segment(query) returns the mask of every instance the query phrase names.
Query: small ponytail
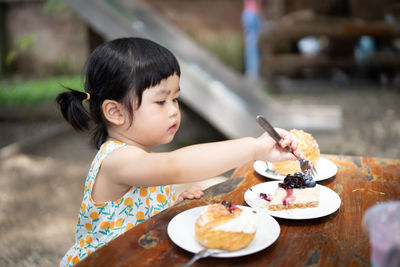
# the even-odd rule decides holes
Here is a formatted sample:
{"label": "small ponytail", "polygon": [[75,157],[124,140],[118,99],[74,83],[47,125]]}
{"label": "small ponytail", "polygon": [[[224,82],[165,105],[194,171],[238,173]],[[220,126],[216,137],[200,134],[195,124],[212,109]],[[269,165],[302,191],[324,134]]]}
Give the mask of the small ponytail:
{"label": "small ponytail", "polygon": [[90,118],[89,114],[83,105],[83,100],[86,100],[88,97],[87,93],[78,91],[69,88],[65,88],[69,90],[69,91],[61,93],[57,96],[56,101],[65,120],[70,123],[75,130],[80,131],[84,131],[89,129],[89,122]]}

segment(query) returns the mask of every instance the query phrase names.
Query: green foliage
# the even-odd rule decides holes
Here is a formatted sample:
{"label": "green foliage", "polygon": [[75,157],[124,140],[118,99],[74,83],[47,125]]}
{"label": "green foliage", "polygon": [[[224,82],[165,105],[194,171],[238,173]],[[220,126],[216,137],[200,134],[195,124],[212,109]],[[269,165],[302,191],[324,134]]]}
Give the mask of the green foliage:
{"label": "green foliage", "polygon": [[47,0],[47,1],[43,9],[44,13],[46,13],[46,14],[54,11],[61,10],[64,8],[65,8],[65,4],[58,0]]}
{"label": "green foliage", "polygon": [[17,41],[14,45],[13,49],[10,50],[6,57],[6,66],[10,66],[16,59],[21,53],[26,52],[32,49],[38,37],[34,34],[25,34],[27,35],[22,35],[18,37]]}
{"label": "green foliage", "polygon": [[54,68],[52,74],[58,76],[56,75],[60,75],[73,74],[74,72],[72,66],[71,68],[71,63],[69,58],[67,57],[60,57],[56,62],[55,60]]}
{"label": "green foliage", "polygon": [[73,76],[67,77],[63,77],[53,77],[45,79],[41,79],[25,81],[0,81],[0,105],[5,106],[32,105],[44,102],[54,101],[58,94],[66,90],[63,86],[78,90],[83,90],[83,78],[80,76]]}

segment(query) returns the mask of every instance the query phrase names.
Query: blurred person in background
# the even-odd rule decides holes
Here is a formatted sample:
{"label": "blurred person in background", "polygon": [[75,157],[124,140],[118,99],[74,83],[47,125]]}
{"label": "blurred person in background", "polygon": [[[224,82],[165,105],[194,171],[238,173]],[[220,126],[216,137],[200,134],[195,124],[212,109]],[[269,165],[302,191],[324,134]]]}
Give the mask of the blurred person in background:
{"label": "blurred person in background", "polygon": [[263,5],[265,5],[264,1],[260,0],[244,0],[243,6],[242,17],[242,22],[244,30],[245,40],[245,75],[251,78],[257,78],[259,74],[259,56],[258,41],[261,31],[261,24],[262,26],[261,16],[260,12]]}

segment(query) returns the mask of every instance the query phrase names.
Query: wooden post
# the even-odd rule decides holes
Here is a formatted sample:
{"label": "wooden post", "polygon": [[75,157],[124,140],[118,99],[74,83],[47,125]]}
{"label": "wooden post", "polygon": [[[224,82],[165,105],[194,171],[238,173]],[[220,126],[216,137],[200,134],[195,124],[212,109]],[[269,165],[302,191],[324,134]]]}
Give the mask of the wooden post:
{"label": "wooden post", "polygon": [[88,26],[88,35],[89,49],[89,53],[90,53],[98,46],[105,42],[105,39],[98,33],[89,25]]}
{"label": "wooden post", "polygon": [[6,18],[5,20],[6,12],[6,3],[0,2],[0,77],[5,75],[6,71],[6,63],[5,65],[6,57]]}
{"label": "wooden post", "polygon": [[278,20],[286,14],[286,0],[268,0],[267,2],[268,18],[276,21]]}

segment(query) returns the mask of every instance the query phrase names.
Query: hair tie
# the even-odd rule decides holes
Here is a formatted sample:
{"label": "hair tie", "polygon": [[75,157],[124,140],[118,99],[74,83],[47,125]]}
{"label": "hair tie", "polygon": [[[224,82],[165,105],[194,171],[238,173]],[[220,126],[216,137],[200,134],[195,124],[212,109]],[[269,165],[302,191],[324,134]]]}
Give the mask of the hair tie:
{"label": "hair tie", "polygon": [[86,94],[87,96],[85,100],[89,101],[90,99],[90,94],[86,92]]}

